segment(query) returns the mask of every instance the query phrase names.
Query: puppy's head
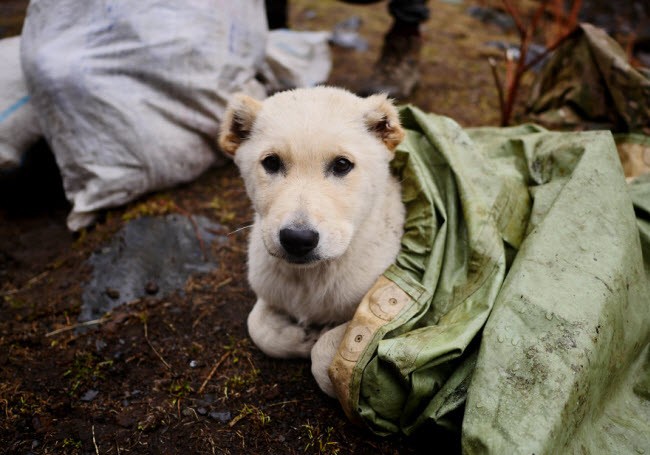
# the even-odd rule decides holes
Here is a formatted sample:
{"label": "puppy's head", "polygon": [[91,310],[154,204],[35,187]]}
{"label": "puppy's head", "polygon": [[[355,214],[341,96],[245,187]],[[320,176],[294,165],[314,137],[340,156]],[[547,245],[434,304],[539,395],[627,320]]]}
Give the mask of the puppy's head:
{"label": "puppy's head", "polygon": [[222,150],[233,157],[239,167],[256,214],[256,220],[268,253],[293,264],[312,264],[325,260],[333,260],[344,254],[369,215],[383,198],[390,184],[389,162],[392,158],[394,149],[404,137],[395,108],[384,94],[361,98],[343,90],[329,86],[280,92],[261,103],[244,95],[234,95],[225,115],[219,140]]}

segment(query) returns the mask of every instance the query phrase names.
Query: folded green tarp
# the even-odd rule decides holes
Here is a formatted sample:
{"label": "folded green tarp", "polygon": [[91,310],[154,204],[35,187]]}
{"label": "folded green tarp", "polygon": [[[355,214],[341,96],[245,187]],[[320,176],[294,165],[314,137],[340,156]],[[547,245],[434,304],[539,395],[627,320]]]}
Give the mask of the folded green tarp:
{"label": "folded green tarp", "polygon": [[533,121],[555,128],[607,129],[622,133],[633,133],[650,134],[650,69],[630,65],[626,51],[602,29],[583,22],[553,53],[535,79],[527,105],[527,117]]}
{"label": "folded green tarp", "polygon": [[[406,107],[400,112],[408,135],[397,150],[393,168],[401,179],[407,215],[400,257],[365,296],[348,328],[329,372],[347,416],[378,433],[428,434],[427,429],[446,428],[461,441],[464,453],[525,454],[586,453],[650,453],[650,293],[650,180],[627,186],[610,132],[554,133],[534,125],[464,130],[451,120]],[[432,440],[432,451],[441,443]]]}

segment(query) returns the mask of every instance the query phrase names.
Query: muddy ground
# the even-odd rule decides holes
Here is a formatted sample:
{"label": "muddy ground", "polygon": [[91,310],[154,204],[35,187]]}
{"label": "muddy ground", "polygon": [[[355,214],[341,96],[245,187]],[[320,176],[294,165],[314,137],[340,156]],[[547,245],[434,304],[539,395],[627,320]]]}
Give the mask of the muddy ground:
{"label": "muddy ground", "polygon": [[[238,172],[233,165],[211,170],[191,184],[146,197],[123,208],[107,211],[94,228],[74,236],[64,228],[68,209],[53,158],[45,144],[37,146],[19,172],[0,178],[0,453],[101,453],[332,454],[359,454],[458,453],[457,436],[440,434],[433,442],[401,437],[380,438],[348,422],[337,402],[324,396],[313,381],[307,361],[280,361],[267,358],[251,344],[245,329],[245,318],[255,299],[245,280],[246,231],[234,231],[250,223],[251,213]],[[162,298],[150,287],[148,296],[124,304],[84,332],[74,330],[81,307],[82,291],[92,272],[86,261],[94,251],[100,251],[128,219],[144,215],[161,215],[205,216],[221,224],[218,233],[227,236],[227,243],[205,244],[220,265],[211,272],[193,275],[182,290]],[[431,1],[432,17],[424,28],[423,79],[410,101],[426,110],[449,115],[465,126],[496,125],[499,120],[497,97],[486,57],[501,55],[496,49],[484,44],[490,41],[516,42],[515,31],[470,17],[466,12],[472,1]],[[360,34],[370,41],[368,52],[333,48],[334,68],[329,82],[358,89],[371,68],[390,20],[384,5],[365,7],[329,2],[302,0],[292,2],[291,23],[296,29],[331,30],[336,23],[355,14],[364,17]],[[26,1],[4,1],[0,6],[0,32],[6,37],[19,32]]]}

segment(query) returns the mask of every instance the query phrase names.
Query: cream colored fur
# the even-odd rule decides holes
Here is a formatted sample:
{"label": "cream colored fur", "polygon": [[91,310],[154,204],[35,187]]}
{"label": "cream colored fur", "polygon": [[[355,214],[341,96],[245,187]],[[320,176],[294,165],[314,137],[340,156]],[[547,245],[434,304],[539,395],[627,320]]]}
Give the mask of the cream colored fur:
{"label": "cream colored fur", "polygon": [[[330,395],[334,395],[327,370],[343,335],[345,325],[352,317],[359,302],[381,273],[396,259],[403,230],[404,213],[399,184],[389,171],[393,150],[404,136],[395,108],[383,94],[361,99],[345,90],[329,87],[319,87],[278,93],[261,103],[244,95],[235,95],[225,116],[219,141],[222,149],[233,156],[243,178],[255,212],[248,253],[249,281],[258,299],[248,318],[248,330],[255,344],[269,356],[283,358],[311,356],[313,373],[321,388]],[[318,244],[301,263],[296,263],[281,243],[279,231],[286,228],[311,230],[318,233]],[[346,175],[334,174],[333,163],[342,158],[354,165]],[[279,172],[269,172],[262,163],[269,156],[275,156],[282,164]]]}

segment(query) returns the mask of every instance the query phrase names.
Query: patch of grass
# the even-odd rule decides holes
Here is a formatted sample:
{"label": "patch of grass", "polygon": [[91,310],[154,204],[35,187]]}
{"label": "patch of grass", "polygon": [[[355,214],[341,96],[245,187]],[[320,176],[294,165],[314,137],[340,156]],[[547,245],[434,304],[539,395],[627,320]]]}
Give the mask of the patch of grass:
{"label": "patch of grass", "polygon": [[170,386],[169,391],[170,395],[172,395],[172,405],[175,406],[179,403],[178,402],[188,395],[193,391],[192,387],[190,386],[188,382],[180,381],[173,381]]}
{"label": "patch of grass", "polygon": [[11,421],[14,417],[25,416],[31,417],[38,414],[42,413],[44,408],[47,406],[47,402],[42,400],[37,396],[24,392],[17,392],[19,395],[7,399],[3,398],[0,398],[0,405],[2,405],[4,417]]}
{"label": "patch of grass", "polygon": [[16,409],[18,412],[24,415],[28,415],[34,412],[34,411],[37,406],[29,402],[28,401],[25,396],[21,395],[19,398]]}
{"label": "patch of grass", "polygon": [[100,359],[91,353],[83,352],[76,354],[72,366],[64,372],[64,377],[68,378],[70,386],[69,394],[73,395],[78,392],[81,386],[90,382],[105,379],[105,371],[113,365],[113,360],[104,360]]}
{"label": "patch of grass", "polygon": [[65,448],[81,448],[82,446],[82,442],[71,438],[65,438],[63,441],[62,446]]}
{"label": "patch of grass", "polygon": [[205,206],[213,211],[215,216],[221,224],[227,224],[235,220],[237,216],[237,214],[234,209],[234,205],[232,201],[227,199],[222,196],[216,196],[205,205]]}
{"label": "patch of grass", "polygon": [[299,365],[294,369],[289,379],[292,383],[296,383],[302,381],[305,377],[306,374],[304,365]]}
{"label": "patch of grass", "polygon": [[240,356],[248,357],[248,353],[246,349],[248,343],[248,339],[242,339],[238,340],[231,336],[229,336],[229,343],[224,345],[223,347],[225,351],[230,351],[230,361],[234,364],[238,363],[240,359]]}
{"label": "patch of grass", "polygon": [[[250,366],[249,370],[244,372],[240,372],[232,376],[226,378],[223,387],[224,398],[228,399],[231,391],[236,393],[253,386],[259,377],[260,370],[256,368],[251,359],[250,354],[247,349],[249,343],[249,339],[242,339],[238,340],[233,337],[229,337],[229,343],[223,346],[230,360],[230,363],[234,365],[239,363],[243,359],[247,361]],[[241,366],[240,370],[245,367]]]}
{"label": "patch of grass", "polygon": [[7,379],[0,381],[0,434],[2,434],[2,430],[9,428],[18,419],[26,417],[30,419],[36,415],[45,414],[52,396],[47,394],[43,395],[23,390],[19,387],[21,386],[20,380],[11,381]]}
{"label": "patch of grass", "polygon": [[163,194],[159,194],[148,199],[133,205],[122,215],[122,220],[127,221],[146,216],[161,216],[179,212],[178,205],[171,199],[169,195]]}
{"label": "patch of grass", "polygon": [[323,432],[319,426],[315,426],[307,422],[307,424],[301,425],[304,431],[306,443],[304,448],[304,452],[315,453],[322,455],[338,455],[340,451],[339,443],[332,440],[333,427],[329,426]]}
{"label": "patch of grass", "polygon": [[252,369],[252,370],[243,374],[238,374],[234,375],[227,379],[224,386],[228,388],[237,389],[242,389],[251,386],[257,379],[260,373],[259,369]]}
{"label": "patch of grass", "polygon": [[230,421],[229,426],[232,427],[238,422],[243,419],[249,416],[252,416],[254,421],[258,422],[259,424],[263,426],[271,422],[271,417],[259,408],[257,406],[245,404],[242,408],[237,416],[236,416]]}
{"label": "patch of grass", "polygon": [[16,310],[20,309],[26,306],[26,302],[11,295],[5,295],[3,298],[6,304],[8,304],[11,309]]}

